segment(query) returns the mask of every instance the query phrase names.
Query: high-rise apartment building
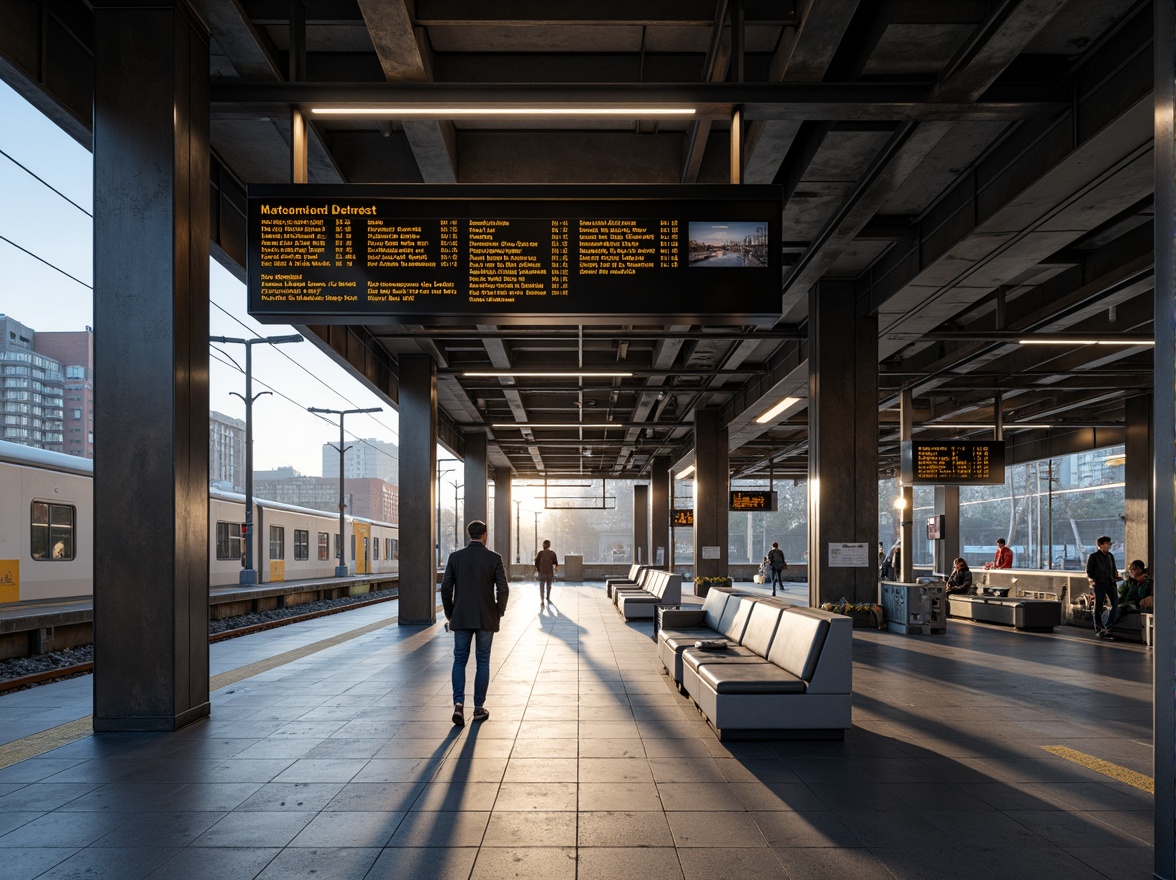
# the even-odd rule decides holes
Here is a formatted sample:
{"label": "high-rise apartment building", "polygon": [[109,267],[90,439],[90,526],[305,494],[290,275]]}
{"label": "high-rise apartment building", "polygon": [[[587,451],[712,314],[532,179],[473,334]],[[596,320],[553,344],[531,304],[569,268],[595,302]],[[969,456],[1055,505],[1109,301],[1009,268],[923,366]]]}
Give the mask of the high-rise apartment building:
{"label": "high-rise apartment building", "polygon": [[62,420],[63,432],[63,451],[68,454],[89,458],[94,457],[94,335],[91,327],[81,331],[53,332],[35,332],[34,347],[36,352],[57,361],[64,371]]}
{"label": "high-rise apartment building", "polygon": [[36,351],[36,332],[7,315],[0,315],[0,437],[6,440],[58,452],[64,451],[63,413],[65,375],[60,362]]}
{"label": "high-rise apartment building", "polygon": [[210,445],[210,483],[239,492],[244,491],[245,479],[245,425],[244,421],[213,411],[210,415],[209,441]]}
{"label": "high-rise apartment building", "polygon": [[[357,439],[347,441],[348,448],[344,458],[344,477],[362,479],[368,478],[381,479],[393,484],[398,484],[398,444],[371,439]],[[336,444],[324,444],[322,448],[322,473],[324,477],[333,477],[337,479],[339,475],[339,452]]]}

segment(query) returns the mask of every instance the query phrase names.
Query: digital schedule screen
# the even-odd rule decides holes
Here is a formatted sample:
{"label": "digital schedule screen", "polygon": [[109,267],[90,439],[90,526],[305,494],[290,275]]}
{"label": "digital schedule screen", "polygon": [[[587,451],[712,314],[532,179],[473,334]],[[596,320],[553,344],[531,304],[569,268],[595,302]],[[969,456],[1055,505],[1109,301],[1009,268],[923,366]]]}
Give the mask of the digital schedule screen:
{"label": "digital schedule screen", "polygon": [[671,511],[671,525],[677,527],[693,527],[694,523],[694,512],[692,507],[688,509],[675,509]]}
{"label": "digital schedule screen", "polygon": [[575,317],[587,323],[613,323],[646,317],[658,322],[709,319],[728,323],[774,323],[781,311],[780,189],[772,186],[705,186],[257,185],[248,190],[248,293],[250,314],[267,323],[466,323],[486,316],[538,323]]}
{"label": "digital schedule screen", "polygon": [[777,510],[777,495],[776,491],[758,490],[730,490],[729,495],[730,500],[729,511],[758,511],[773,512]]}
{"label": "digital schedule screen", "polygon": [[901,448],[901,480],[906,485],[979,484],[999,485],[1004,483],[1005,446],[1003,441],[988,440],[984,441],[903,441]]}

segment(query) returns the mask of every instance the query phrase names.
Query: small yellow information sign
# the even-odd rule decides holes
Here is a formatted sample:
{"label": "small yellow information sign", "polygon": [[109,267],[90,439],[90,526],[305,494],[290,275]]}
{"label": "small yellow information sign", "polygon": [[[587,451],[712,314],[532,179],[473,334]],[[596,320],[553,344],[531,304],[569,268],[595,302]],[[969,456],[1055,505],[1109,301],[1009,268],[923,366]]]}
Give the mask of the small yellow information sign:
{"label": "small yellow information sign", "polygon": [[271,560],[269,563],[269,578],[270,582],[283,582],[285,579],[284,564],[284,560]]}
{"label": "small yellow information sign", "polygon": [[20,600],[20,566],[19,559],[0,559],[0,603],[16,602]]}

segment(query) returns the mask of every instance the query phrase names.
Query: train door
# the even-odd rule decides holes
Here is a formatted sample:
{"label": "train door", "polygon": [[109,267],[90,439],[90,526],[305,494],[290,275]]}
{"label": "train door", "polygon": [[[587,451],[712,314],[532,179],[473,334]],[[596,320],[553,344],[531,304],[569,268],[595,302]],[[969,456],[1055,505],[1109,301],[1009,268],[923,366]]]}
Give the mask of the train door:
{"label": "train door", "polygon": [[370,523],[353,521],[356,553],[355,564],[355,574],[369,574],[369,567]]}

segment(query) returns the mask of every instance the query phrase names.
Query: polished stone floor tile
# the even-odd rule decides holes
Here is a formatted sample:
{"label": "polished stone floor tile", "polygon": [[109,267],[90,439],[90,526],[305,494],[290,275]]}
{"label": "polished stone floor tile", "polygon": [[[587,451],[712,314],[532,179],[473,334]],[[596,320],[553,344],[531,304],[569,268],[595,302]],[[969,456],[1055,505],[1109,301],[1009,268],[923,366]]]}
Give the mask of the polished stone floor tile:
{"label": "polished stone floor tile", "polygon": [[508,877],[517,880],[576,880],[576,853],[574,847],[559,848],[555,847],[506,848],[484,847],[479,852],[469,880],[503,880]]}
{"label": "polished stone floor tile", "polygon": [[476,846],[465,847],[430,847],[426,848],[406,847],[389,848],[382,851],[366,876],[365,880],[444,880],[469,880],[479,850]]}
{"label": "polished stone floor tile", "polygon": [[303,848],[289,847],[278,854],[257,877],[257,880],[288,880],[295,877],[308,878],[319,877],[331,880],[364,880],[381,851],[377,848],[356,848],[352,847],[336,848],[325,847],[317,848]]}
{"label": "polished stone floor tile", "polygon": [[397,847],[476,847],[481,845],[490,816],[489,811],[462,811],[458,812],[416,812],[406,814],[387,845]]}
{"label": "polished stone floor tile", "polygon": [[577,880],[613,880],[620,877],[655,877],[659,880],[680,880],[683,876],[677,852],[674,848],[595,847],[582,844],[579,851]]}
{"label": "polished stone floor tile", "polygon": [[291,842],[290,847],[361,848],[380,848],[386,845],[401,823],[406,813],[402,812],[334,812],[324,811],[313,818]]}

